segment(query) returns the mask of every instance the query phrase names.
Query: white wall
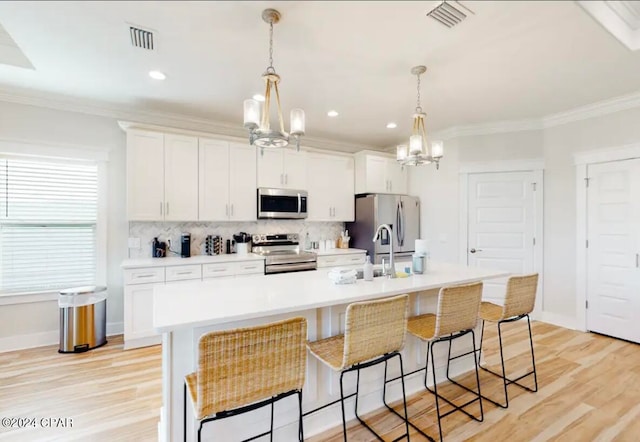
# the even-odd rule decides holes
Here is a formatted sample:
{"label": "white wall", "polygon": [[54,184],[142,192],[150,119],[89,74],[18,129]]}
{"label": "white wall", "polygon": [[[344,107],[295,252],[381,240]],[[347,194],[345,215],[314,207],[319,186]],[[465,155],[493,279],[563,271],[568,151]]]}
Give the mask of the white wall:
{"label": "white wall", "polygon": [[613,147],[640,142],[640,109],[632,109],[604,116],[558,126],[544,130],[545,187],[545,310],[563,315],[575,317],[576,312],[575,285],[576,239],[575,235],[576,219],[576,208],[575,169],[573,154],[580,151]]}
{"label": "white wall", "polygon": [[[127,242],[128,226],[125,213],[125,135],[114,119],[12,103],[0,102],[0,141],[19,141],[47,145],[70,146],[91,149],[109,149],[109,159],[107,168],[109,189],[108,198],[107,243],[107,283],[109,291],[107,322],[121,327],[123,319],[122,292],[122,273],[119,267],[122,260],[127,257]],[[0,305],[0,349],[4,344],[9,345],[15,335],[33,335],[23,341],[35,344],[57,338],[58,328],[58,309],[56,300],[38,303],[7,305]]]}
{"label": "white wall", "polygon": [[[575,284],[576,264],[576,201],[574,152],[611,147],[640,142],[640,109],[632,109],[545,129],[488,135],[460,137],[445,141],[445,156],[441,162],[440,171],[436,172],[432,166],[412,168],[410,172],[410,193],[420,196],[422,203],[422,218],[421,227],[424,237],[431,240],[432,258],[453,262],[458,262],[459,187],[459,170],[462,165],[477,162],[542,158],[545,164],[544,179],[545,202],[544,207],[544,291],[543,310],[565,319],[567,324],[572,324],[576,314],[576,289]],[[439,240],[445,237],[446,243]]]}

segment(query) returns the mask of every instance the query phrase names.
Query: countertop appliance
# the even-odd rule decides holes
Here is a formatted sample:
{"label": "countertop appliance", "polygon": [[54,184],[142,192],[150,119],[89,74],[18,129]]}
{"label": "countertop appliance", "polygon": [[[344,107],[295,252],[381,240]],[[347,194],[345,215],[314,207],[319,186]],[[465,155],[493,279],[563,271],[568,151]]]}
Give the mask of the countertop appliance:
{"label": "countertop appliance", "polygon": [[303,190],[280,189],[270,188],[257,188],[257,211],[259,219],[302,219],[307,218],[307,201],[308,193]]}
{"label": "countertop appliance", "polygon": [[181,252],[180,256],[184,258],[187,258],[191,256],[191,235],[188,233],[183,233],[181,236]]}
{"label": "countertop appliance", "polygon": [[267,235],[259,234],[252,235],[252,252],[261,255],[265,257],[265,274],[269,274],[311,270],[317,269],[317,257],[316,253],[303,251],[299,243],[299,234],[271,234]]}
{"label": "countertop appliance", "polygon": [[[389,260],[390,241],[393,241],[393,246],[395,262],[411,261],[415,246],[415,240],[420,238],[420,202],[418,198],[406,195],[380,194],[365,194],[355,196],[355,222],[345,223],[351,237],[351,247],[367,250],[374,264],[381,264],[383,257],[388,264]],[[380,239],[374,243],[372,240],[377,228],[380,224],[388,224],[392,230],[391,239],[386,230],[382,230]]]}

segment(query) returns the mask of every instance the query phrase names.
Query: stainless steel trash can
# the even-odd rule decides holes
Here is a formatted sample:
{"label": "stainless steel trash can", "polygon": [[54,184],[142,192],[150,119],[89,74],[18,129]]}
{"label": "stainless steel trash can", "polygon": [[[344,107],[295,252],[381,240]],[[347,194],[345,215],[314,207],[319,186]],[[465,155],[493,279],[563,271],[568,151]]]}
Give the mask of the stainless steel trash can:
{"label": "stainless steel trash can", "polygon": [[60,340],[59,353],[75,353],[84,352],[103,345],[107,343],[106,336],[106,294],[107,288],[102,286],[86,286],[60,290],[58,300],[60,315]]}

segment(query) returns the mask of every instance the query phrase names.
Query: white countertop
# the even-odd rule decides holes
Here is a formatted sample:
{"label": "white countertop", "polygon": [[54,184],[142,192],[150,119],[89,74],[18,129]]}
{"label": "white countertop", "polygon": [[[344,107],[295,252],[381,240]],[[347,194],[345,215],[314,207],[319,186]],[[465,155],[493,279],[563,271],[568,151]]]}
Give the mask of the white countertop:
{"label": "white countertop", "polygon": [[350,248],[346,249],[337,248],[321,251],[319,249],[307,250],[307,251],[316,253],[319,256],[327,256],[344,255],[353,254],[366,253],[367,251],[363,249]]}
{"label": "white countertop", "polygon": [[251,261],[264,260],[264,257],[253,253],[243,254],[236,254],[225,254],[209,256],[210,255],[199,255],[186,258],[177,257],[155,258],[129,259],[125,260],[121,265],[122,268],[160,267],[184,265],[235,262]]}
{"label": "white countertop", "polygon": [[382,276],[371,281],[358,280],[356,284],[334,285],[326,275],[331,269],[327,268],[314,271],[257,276],[252,278],[218,279],[158,285],[154,290],[153,325],[158,332],[166,332],[185,327],[191,328],[208,325],[220,324],[286,313],[290,313],[388,296],[437,288],[448,285],[508,276],[507,271],[466,267],[458,265],[431,262],[429,272],[422,275],[412,275],[406,278],[388,279]]}

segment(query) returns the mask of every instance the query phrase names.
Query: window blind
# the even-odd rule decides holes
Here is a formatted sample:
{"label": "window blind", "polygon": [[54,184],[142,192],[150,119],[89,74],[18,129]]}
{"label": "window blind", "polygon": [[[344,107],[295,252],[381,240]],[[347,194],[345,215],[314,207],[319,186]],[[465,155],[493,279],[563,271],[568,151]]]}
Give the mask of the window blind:
{"label": "window blind", "polygon": [[97,183],[97,166],[93,164],[66,163],[36,159],[0,158],[0,292],[27,292],[51,290],[80,285],[95,284],[96,264]]}

